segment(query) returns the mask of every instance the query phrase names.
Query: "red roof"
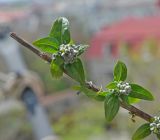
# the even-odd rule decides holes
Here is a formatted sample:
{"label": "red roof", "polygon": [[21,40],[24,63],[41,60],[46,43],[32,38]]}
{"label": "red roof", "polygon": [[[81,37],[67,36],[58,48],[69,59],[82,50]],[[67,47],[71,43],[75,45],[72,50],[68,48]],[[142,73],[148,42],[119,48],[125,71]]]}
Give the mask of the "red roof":
{"label": "red roof", "polygon": [[132,43],[139,42],[149,38],[156,38],[160,39],[160,16],[156,17],[152,17],[136,18],[129,18],[115,24],[107,28],[106,26],[103,30],[102,30],[94,35],[92,39],[90,44],[91,46],[88,51],[88,54],[87,54],[89,58],[97,57],[102,55],[102,47],[104,47],[107,42],[119,43],[121,41],[126,41]]}
{"label": "red roof", "polygon": [[29,15],[29,12],[23,11],[0,11],[0,23],[8,23],[14,21],[12,20],[16,20],[23,19]]}

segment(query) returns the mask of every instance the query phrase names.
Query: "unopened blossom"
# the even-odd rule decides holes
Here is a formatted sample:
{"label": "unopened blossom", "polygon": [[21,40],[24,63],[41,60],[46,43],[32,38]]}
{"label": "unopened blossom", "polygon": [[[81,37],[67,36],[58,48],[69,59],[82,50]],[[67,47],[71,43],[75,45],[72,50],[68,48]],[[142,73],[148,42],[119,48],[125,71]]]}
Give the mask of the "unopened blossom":
{"label": "unopened blossom", "polygon": [[130,87],[129,83],[125,82],[119,82],[117,85],[118,91],[120,94],[129,95],[129,94],[131,91],[131,85]]}
{"label": "unopened blossom", "polygon": [[150,124],[150,129],[153,133],[158,134],[160,134],[160,117],[155,116],[154,119],[155,120],[151,123]]}

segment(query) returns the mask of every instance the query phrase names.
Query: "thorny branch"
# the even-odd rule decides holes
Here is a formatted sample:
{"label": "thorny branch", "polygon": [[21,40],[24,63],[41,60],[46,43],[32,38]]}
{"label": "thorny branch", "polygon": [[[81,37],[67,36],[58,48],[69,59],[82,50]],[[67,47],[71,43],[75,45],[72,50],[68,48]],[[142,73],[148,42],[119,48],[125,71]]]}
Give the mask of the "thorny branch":
{"label": "thorny branch", "polygon": [[[37,55],[44,60],[50,63],[52,59],[51,60],[51,56],[47,55],[47,54],[40,51],[36,48],[28,43],[23,39],[15,34],[16,33],[12,33],[9,35],[23,46],[27,48]],[[126,105],[125,103],[121,102],[121,107],[127,110],[133,114],[149,122],[150,122],[153,117],[152,116],[137,108],[131,105]],[[90,89],[96,92],[97,92],[101,89],[95,86],[97,85],[94,85],[94,84],[90,82],[86,82],[86,87],[87,85],[88,89]]]}

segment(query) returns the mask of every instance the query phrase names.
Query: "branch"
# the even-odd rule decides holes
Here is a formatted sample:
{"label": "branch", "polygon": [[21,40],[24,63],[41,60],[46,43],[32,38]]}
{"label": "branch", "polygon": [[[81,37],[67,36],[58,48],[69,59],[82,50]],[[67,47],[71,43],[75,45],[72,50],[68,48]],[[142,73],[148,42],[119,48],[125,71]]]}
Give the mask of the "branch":
{"label": "branch", "polygon": [[40,51],[39,50],[28,43],[23,39],[18,36],[14,33],[12,33],[9,35],[23,46],[30,50],[34,53],[40,57],[44,60],[50,63],[52,59],[51,58],[50,56]]}
{"label": "branch", "polygon": [[[27,48],[37,55],[44,60],[50,63],[52,59],[51,58],[50,56],[45,53],[43,53],[36,48],[31,45],[21,38],[14,33],[12,33],[9,35],[23,46]],[[137,108],[131,105],[127,105],[122,102],[121,103],[121,107],[127,110],[133,114],[149,122],[150,122],[153,117],[152,116]],[[97,92],[101,89],[95,86],[97,85],[94,85],[94,84],[90,82],[86,82],[86,87],[87,85],[88,89],[90,89],[96,92]]]}

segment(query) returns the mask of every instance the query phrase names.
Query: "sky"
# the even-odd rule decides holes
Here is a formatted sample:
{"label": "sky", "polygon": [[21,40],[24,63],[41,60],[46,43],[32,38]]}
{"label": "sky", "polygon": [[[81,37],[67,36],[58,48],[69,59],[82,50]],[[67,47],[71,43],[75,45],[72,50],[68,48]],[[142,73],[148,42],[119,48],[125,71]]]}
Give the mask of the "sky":
{"label": "sky", "polygon": [[17,2],[28,1],[26,0],[0,0],[0,3],[10,3]]}

